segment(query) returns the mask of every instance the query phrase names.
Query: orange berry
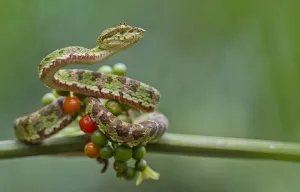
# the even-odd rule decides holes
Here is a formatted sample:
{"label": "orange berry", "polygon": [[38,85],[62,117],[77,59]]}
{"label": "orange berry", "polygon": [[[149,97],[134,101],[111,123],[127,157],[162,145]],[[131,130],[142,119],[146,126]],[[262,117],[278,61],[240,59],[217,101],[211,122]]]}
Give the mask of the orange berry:
{"label": "orange berry", "polygon": [[63,108],[66,113],[74,113],[78,112],[78,111],[80,108],[80,101],[77,97],[73,96],[68,96],[67,98],[66,96],[63,102]]}
{"label": "orange berry", "polygon": [[100,148],[95,144],[91,142],[87,144],[86,143],[84,150],[84,151],[87,157],[88,156],[90,158],[97,158],[99,156],[100,152]]}

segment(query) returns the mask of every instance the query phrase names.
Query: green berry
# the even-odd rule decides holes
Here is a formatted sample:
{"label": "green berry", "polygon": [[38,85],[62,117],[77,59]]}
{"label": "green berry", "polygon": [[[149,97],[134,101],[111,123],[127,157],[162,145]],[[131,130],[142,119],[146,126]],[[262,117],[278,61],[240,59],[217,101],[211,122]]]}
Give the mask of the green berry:
{"label": "green berry", "polygon": [[127,180],[131,180],[135,179],[137,171],[136,173],[136,171],[133,167],[129,167],[125,170],[124,174],[124,178]]}
{"label": "green berry", "polygon": [[125,64],[121,63],[118,63],[114,65],[113,68],[113,72],[115,75],[124,76],[126,74],[127,70],[127,68]]}
{"label": "green berry", "polygon": [[127,168],[128,167],[126,162],[120,161],[115,161],[113,165],[113,167],[115,171],[120,173],[124,172]]}
{"label": "green berry", "polygon": [[57,97],[64,96],[70,96],[70,92],[69,91],[65,91],[53,90],[53,94]]}
{"label": "green berry", "polygon": [[144,171],[147,167],[147,163],[144,159],[140,159],[142,160],[136,161],[135,165],[135,169],[138,171]]}
{"label": "green berry", "polygon": [[125,122],[130,123],[131,123],[131,119],[126,115],[121,114],[117,116],[118,119]]}
{"label": "green berry", "polygon": [[100,152],[100,156],[104,159],[108,159],[112,157],[114,153],[112,148],[110,146],[106,146],[102,148]]}
{"label": "green berry", "polygon": [[144,159],[144,157],[146,153],[146,148],[143,146],[138,146],[136,147],[135,147],[131,150],[133,151],[132,158],[136,160],[141,160],[143,157]]}
{"label": "green berry", "polygon": [[108,142],[108,141],[104,134],[103,135],[100,131],[96,130],[98,131],[95,131],[92,133],[91,140],[93,143],[99,146],[105,146]]}
{"label": "green berry", "polygon": [[123,145],[119,146],[115,149],[115,159],[119,161],[129,161],[127,160],[131,159],[132,155],[132,149],[130,147]]}
{"label": "green berry", "polygon": [[112,74],[113,72],[112,66],[111,68],[109,65],[104,65],[102,66],[96,71],[104,74]]}
{"label": "green berry", "polygon": [[51,104],[54,100],[55,102],[56,98],[53,93],[46,93],[42,98],[42,105],[45,106]]}
{"label": "green berry", "polygon": [[105,104],[105,106],[111,113],[115,115],[119,115],[122,111],[122,107],[121,106],[117,101],[113,100],[108,100]]}

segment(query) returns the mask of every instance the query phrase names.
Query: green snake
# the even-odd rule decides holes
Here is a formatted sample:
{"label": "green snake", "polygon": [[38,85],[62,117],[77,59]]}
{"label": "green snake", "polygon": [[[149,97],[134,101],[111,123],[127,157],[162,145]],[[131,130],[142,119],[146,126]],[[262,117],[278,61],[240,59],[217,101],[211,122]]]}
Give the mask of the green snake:
{"label": "green snake", "polygon": [[[146,84],[127,77],[101,73],[88,70],[72,69],[60,69],[71,64],[94,64],[98,63],[120,51],[125,50],[140,41],[144,36],[145,30],[122,23],[117,26],[103,31],[98,38],[96,47],[91,49],[79,46],[71,46],[55,50],[44,58],[43,58],[38,67],[39,77],[42,82],[48,87],[60,91],[67,91],[80,94],[87,96],[85,108],[85,111],[97,125],[100,132],[107,136],[111,141],[127,145],[132,147],[158,141],[168,128],[168,119],[161,113],[156,110],[159,104],[160,94],[156,89]],[[52,103],[29,115],[17,118],[14,123],[14,129],[16,137],[21,141],[26,143],[37,144],[57,133],[75,120],[78,114],[65,113],[62,106],[64,97],[60,97]],[[119,101],[143,113],[141,120],[133,123],[128,123],[120,120],[110,112],[102,103],[100,99],[111,99]]]}

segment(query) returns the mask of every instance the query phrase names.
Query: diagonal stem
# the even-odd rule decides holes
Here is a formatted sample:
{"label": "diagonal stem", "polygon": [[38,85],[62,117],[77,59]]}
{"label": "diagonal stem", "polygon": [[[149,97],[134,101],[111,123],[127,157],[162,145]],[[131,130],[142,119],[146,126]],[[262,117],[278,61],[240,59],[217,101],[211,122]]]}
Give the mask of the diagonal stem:
{"label": "diagonal stem", "polygon": [[[238,158],[251,159],[272,160],[296,162],[300,162],[300,144],[271,141],[268,141],[245,139],[214,137],[179,134],[166,133],[158,143],[147,145],[147,151],[167,154],[171,154],[191,156],[219,157],[226,158]],[[17,141],[12,140],[6,141],[0,141],[0,159],[6,159],[15,158],[44,155],[67,154],[79,154],[83,155],[83,149],[86,142],[86,135],[75,135],[56,137],[46,140],[42,145],[27,145]]]}

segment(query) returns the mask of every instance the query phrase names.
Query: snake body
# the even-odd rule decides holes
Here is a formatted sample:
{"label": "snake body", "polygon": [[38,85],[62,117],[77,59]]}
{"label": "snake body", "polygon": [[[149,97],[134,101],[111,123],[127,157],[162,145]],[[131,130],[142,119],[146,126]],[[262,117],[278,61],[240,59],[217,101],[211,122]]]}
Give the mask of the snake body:
{"label": "snake body", "polygon": [[[137,43],[144,35],[144,30],[140,28],[130,26],[126,24],[121,24],[116,27],[110,28],[102,32],[97,41],[97,47],[90,49],[78,46],[71,46],[55,50],[44,58],[38,66],[39,78],[47,87],[57,90],[74,92],[88,96],[86,103],[86,112],[97,125],[100,131],[107,136],[110,140],[130,146],[144,145],[150,142],[154,142],[158,140],[168,128],[168,119],[161,113],[156,111],[159,103],[160,93],[154,88],[142,82],[126,77],[109,74],[104,74],[87,70],[73,69],[66,70],[61,68],[71,64],[95,64],[104,60],[118,52],[126,49]],[[19,140],[29,143],[40,143],[45,139],[60,131],[75,119],[78,114],[69,114],[64,112],[62,108],[63,98],[59,98],[54,102],[31,114],[16,119],[14,123],[14,128],[16,136]],[[147,116],[144,120],[137,123],[127,123],[120,120],[107,110],[99,99],[112,99],[120,101],[133,108],[142,112],[148,112]]]}

